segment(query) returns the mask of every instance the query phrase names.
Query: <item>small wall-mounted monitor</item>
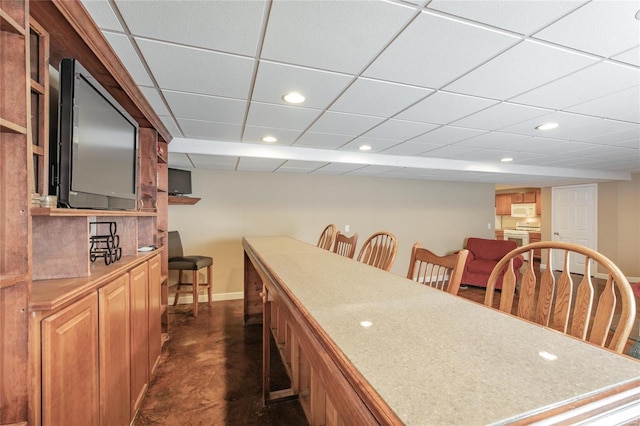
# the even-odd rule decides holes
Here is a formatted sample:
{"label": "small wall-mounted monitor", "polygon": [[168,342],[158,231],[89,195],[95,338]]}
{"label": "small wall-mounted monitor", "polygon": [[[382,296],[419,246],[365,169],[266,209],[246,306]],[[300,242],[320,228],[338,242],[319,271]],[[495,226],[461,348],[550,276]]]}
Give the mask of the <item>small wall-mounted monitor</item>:
{"label": "small wall-mounted monitor", "polygon": [[187,195],[192,193],[191,178],[191,172],[187,170],[168,168],[168,193],[171,195]]}

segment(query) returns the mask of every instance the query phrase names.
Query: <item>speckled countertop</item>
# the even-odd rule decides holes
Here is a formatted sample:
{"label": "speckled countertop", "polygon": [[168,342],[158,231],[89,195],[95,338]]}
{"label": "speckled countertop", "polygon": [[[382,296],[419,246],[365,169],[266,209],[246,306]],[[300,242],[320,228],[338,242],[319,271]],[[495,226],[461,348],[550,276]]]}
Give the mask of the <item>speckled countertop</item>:
{"label": "speckled countertop", "polygon": [[[640,378],[640,362],[618,355],[455,296],[417,284],[403,277],[382,271],[287,237],[258,237],[245,239],[280,278],[401,420],[407,425],[467,425],[505,423],[540,410]],[[372,323],[369,327],[362,327],[363,320]]]}

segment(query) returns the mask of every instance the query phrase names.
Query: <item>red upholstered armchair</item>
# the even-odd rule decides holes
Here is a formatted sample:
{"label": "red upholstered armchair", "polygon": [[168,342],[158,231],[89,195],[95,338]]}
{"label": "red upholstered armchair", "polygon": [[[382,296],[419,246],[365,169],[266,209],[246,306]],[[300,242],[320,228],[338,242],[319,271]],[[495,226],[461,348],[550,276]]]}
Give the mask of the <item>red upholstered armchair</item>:
{"label": "red upholstered armchair", "polygon": [[[486,287],[488,279],[493,269],[501,258],[513,249],[517,248],[517,244],[513,241],[507,240],[495,240],[469,237],[465,248],[469,251],[462,278],[461,283],[465,285],[469,285],[481,287]],[[519,269],[522,265],[524,261],[523,256],[518,256],[514,261],[514,268],[516,272],[516,279],[519,278]],[[502,273],[497,280],[496,289],[501,289],[502,285]]]}

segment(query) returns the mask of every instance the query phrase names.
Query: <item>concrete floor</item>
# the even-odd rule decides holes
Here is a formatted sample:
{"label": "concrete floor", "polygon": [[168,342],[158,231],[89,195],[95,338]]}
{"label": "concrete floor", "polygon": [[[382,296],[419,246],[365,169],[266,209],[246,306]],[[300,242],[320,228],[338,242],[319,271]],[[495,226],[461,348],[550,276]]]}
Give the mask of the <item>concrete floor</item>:
{"label": "concrete floor", "polygon": [[[183,426],[210,425],[308,425],[301,407],[296,400],[263,407],[261,400],[262,384],[262,325],[243,326],[243,300],[213,302],[211,309],[204,303],[199,304],[199,317],[193,319],[190,305],[169,306],[169,338],[163,349],[162,361],[151,381],[148,391],[133,425],[179,425]],[[278,356],[273,356],[272,390],[288,387],[288,380]]]}

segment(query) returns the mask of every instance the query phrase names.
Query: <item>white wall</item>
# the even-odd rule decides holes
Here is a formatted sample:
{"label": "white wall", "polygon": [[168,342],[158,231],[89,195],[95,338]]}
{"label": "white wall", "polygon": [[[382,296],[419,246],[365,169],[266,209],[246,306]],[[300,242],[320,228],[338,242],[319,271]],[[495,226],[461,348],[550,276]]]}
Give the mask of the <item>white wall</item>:
{"label": "white wall", "polygon": [[494,186],[490,184],[460,183],[360,177],[212,171],[195,169],[192,173],[193,196],[203,198],[194,206],[169,205],[169,229],[180,231],[186,254],[208,255],[214,257],[214,292],[221,298],[227,293],[237,293],[243,291],[243,254],[241,242],[243,236],[274,235],[288,235],[315,245],[322,229],[329,223],[335,223],[342,232],[345,225],[349,225],[352,233],[359,232],[359,239],[356,257],[361,245],[370,234],[383,229],[395,234],[399,244],[398,254],[392,272],[402,275],[406,274],[411,247],[416,240],[439,255],[461,249],[467,236],[494,238]]}

